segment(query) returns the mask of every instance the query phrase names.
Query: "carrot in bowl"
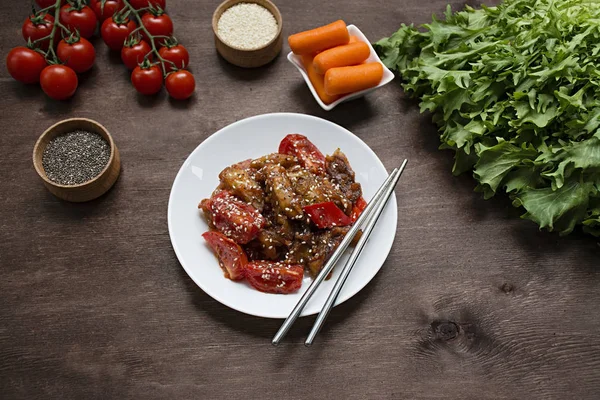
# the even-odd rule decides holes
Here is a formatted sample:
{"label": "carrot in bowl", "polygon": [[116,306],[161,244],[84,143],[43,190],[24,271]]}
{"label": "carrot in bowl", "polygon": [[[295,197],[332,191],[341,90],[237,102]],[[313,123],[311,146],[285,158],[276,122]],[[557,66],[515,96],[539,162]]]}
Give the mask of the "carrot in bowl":
{"label": "carrot in bowl", "polygon": [[[362,42],[362,40],[358,37],[354,35],[351,35],[349,40],[349,44],[354,43]],[[367,62],[367,60],[365,60],[365,61],[360,64],[362,64]]]}
{"label": "carrot in bowl", "polygon": [[312,63],[314,59],[314,57],[310,55],[304,55],[302,56],[301,57],[302,63],[307,70],[310,69],[307,67],[311,66]]}
{"label": "carrot in bowl", "polygon": [[332,68],[327,71],[325,75],[324,89],[327,94],[331,96],[346,94],[355,92],[370,88],[378,85],[383,76],[383,68],[381,64],[377,62],[368,63],[354,66]]}
{"label": "carrot in bowl", "polygon": [[309,55],[303,55],[302,60],[303,64],[307,72],[308,77],[319,97],[325,104],[330,104],[338,99],[341,96],[331,96],[326,93],[324,87],[324,79],[323,75],[319,75],[315,70],[313,63],[313,57]]}
{"label": "carrot in bowl", "polygon": [[294,34],[288,37],[288,42],[291,49],[297,55],[312,54],[337,46],[349,43],[349,34],[345,22],[340,19],[330,24],[306,31]]}
{"label": "carrot in bowl", "polygon": [[368,58],[370,54],[370,48],[365,42],[357,42],[350,44],[339,46],[323,51],[316,56],[313,61],[316,72],[323,75],[330,69],[332,68],[356,65],[360,64]]}

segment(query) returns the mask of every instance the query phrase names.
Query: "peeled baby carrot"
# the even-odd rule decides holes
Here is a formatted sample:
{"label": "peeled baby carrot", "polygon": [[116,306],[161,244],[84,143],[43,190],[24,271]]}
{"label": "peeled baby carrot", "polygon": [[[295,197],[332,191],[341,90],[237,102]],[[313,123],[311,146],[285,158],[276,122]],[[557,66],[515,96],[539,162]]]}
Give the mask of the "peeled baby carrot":
{"label": "peeled baby carrot", "polygon": [[[351,35],[350,37],[349,44],[353,43],[362,42],[362,40],[356,36],[355,35]],[[364,62],[360,64],[366,63],[367,62]]]}
{"label": "peeled baby carrot", "polygon": [[337,46],[349,43],[349,34],[345,22],[341,20],[339,20],[330,24],[310,30],[294,34],[288,37],[288,42],[292,51],[296,54],[300,55],[309,54],[313,54]]}
{"label": "peeled baby carrot", "polygon": [[324,86],[325,91],[329,96],[340,95],[360,91],[378,85],[383,76],[383,68],[381,64],[377,62],[368,63],[354,66],[331,68],[326,72]]}
{"label": "peeled baby carrot", "polygon": [[312,63],[314,58],[312,55],[307,55],[309,54],[301,56],[301,58],[302,62],[306,70],[308,70]]}
{"label": "peeled baby carrot", "polygon": [[313,65],[313,57],[309,55],[302,56],[302,61],[313,87],[322,101],[326,104],[330,104],[339,98],[341,96],[331,96],[326,93],[324,87],[324,79],[323,75],[317,74]]}
{"label": "peeled baby carrot", "polygon": [[313,60],[314,66],[317,73],[324,75],[326,71],[332,68],[356,65],[360,64],[370,56],[370,48],[365,42],[357,42],[332,48],[319,53]]}

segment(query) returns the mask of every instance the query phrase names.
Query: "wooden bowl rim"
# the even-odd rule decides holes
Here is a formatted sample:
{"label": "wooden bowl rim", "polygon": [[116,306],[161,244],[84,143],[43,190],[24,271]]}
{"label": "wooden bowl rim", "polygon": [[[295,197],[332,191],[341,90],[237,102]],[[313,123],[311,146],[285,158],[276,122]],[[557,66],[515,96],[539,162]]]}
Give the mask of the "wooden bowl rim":
{"label": "wooden bowl rim", "polygon": [[250,53],[262,50],[268,48],[276,42],[282,33],[283,18],[277,6],[271,0],[261,0],[270,5],[275,11],[274,17],[278,25],[278,30],[276,35],[265,45],[254,49],[243,49],[228,43],[221,38],[218,33],[218,19],[217,15],[220,11],[221,15],[229,8],[236,4],[245,3],[251,3],[258,4],[258,1],[254,0],[225,0],[217,7],[213,14],[212,23],[213,32],[220,42],[232,49],[242,52]]}
{"label": "wooden bowl rim", "polygon": [[[92,184],[102,178],[103,176],[113,163],[115,158],[116,147],[112,137],[108,130],[101,124],[94,120],[86,118],[70,118],[59,121],[48,128],[40,135],[34,146],[33,155],[34,167],[39,176],[48,184],[58,188],[65,188],[69,189],[76,188],[81,188]],[[65,185],[54,182],[48,178],[42,166],[38,166],[36,162],[36,155],[45,150],[45,147],[41,150],[41,143],[43,139],[59,126],[69,122],[79,122],[81,121],[85,121],[94,125],[106,134],[111,151],[109,159],[106,165],[98,175],[92,179],[83,183],[74,185]]]}

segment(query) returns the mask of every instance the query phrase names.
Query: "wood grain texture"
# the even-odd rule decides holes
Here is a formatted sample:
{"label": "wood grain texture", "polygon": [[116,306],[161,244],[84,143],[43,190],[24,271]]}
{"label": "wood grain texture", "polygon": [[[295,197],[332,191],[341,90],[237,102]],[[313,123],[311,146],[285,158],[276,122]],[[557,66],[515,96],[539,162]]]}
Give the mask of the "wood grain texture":
{"label": "wood grain texture", "polygon": [[[176,27],[177,37],[189,48],[198,92],[189,102],[171,102],[164,93],[148,98],[135,94],[121,61],[96,38],[98,64],[80,79],[80,88],[70,102],[49,101],[39,88],[19,85],[0,67],[0,106],[3,129],[0,139],[0,393],[2,399],[276,399],[597,399],[600,395],[600,248],[595,240],[578,234],[565,238],[539,231],[504,199],[482,200],[469,176],[451,176],[452,154],[438,150],[436,129],[394,83],[363,99],[350,102],[328,113],[318,107],[300,76],[281,56],[265,67],[250,71],[231,66],[215,53],[210,18],[219,1],[169,0],[168,8]],[[400,216],[395,244],[381,272],[359,295],[335,309],[312,349],[301,346],[314,318],[301,319],[280,348],[272,348],[269,341],[281,322],[246,316],[220,305],[197,288],[179,265],[169,241],[166,213],[170,186],[183,160],[201,141],[220,128],[245,117],[280,110],[318,115],[352,130],[372,148],[390,170],[406,157],[411,160],[397,191]],[[123,170],[119,180],[106,195],[89,203],[71,204],[56,199],[42,185],[31,163],[31,149],[43,129],[66,117],[88,117],[100,122],[110,131],[121,152]],[[284,18],[284,36],[340,18],[355,24],[373,40],[393,33],[401,23],[425,23],[445,9],[446,0],[362,1],[280,0],[276,2]],[[0,2],[0,43],[5,50],[22,43],[19,27],[29,10],[28,2]]]}

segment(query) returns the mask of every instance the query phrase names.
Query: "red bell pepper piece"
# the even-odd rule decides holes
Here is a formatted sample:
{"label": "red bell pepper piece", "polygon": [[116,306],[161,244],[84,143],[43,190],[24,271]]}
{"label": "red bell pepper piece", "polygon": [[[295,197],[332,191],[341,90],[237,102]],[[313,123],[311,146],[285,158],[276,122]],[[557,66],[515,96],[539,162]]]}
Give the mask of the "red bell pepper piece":
{"label": "red bell pepper piece", "polygon": [[346,226],[352,224],[353,220],[342,211],[334,202],[328,201],[303,207],[303,209],[309,216],[311,220],[317,227],[322,229],[335,227],[336,226]]}

